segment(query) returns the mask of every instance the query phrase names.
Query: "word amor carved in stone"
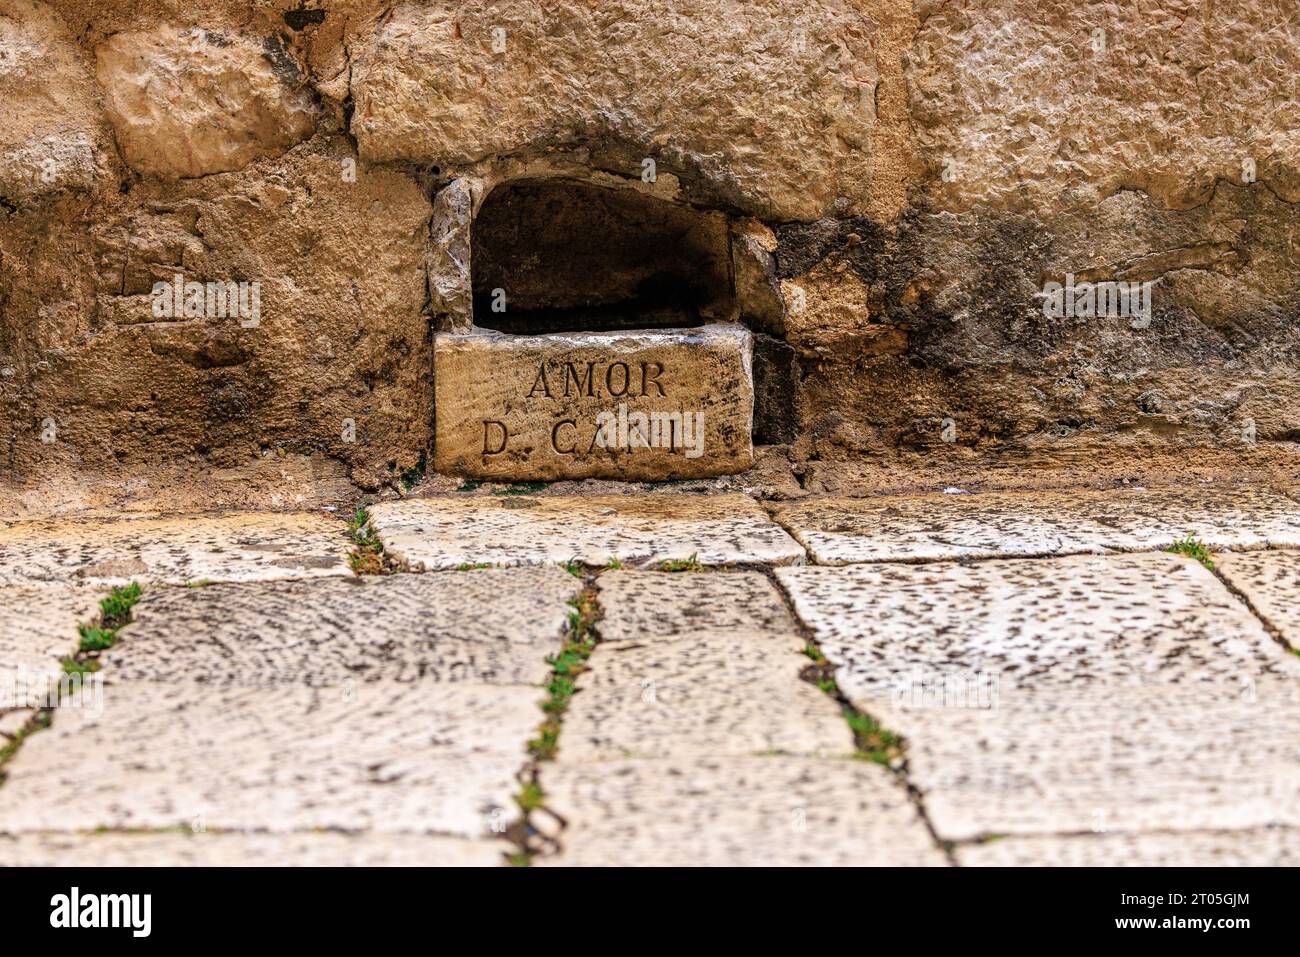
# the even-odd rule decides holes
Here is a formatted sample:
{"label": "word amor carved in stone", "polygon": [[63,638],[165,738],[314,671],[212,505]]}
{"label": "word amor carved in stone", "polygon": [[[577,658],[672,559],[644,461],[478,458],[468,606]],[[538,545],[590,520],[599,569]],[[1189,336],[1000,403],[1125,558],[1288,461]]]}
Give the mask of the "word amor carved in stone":
{"label": "word amor carved in stone", "polygon": [[596,477],[655,480],[738,473],[752,465],[752,335],[739,326],[711,325],[691,330],[571,333],[517,337],[493,332],[438,335],[435,344],[435,467],[440,472],[488,479],[533,480]]}

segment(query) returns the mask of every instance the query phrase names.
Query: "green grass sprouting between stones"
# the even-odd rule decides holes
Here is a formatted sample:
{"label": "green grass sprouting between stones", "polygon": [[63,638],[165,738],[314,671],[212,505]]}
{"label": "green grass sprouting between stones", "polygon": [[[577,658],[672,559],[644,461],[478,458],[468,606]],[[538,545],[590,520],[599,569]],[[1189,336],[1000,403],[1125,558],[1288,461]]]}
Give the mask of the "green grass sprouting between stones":
{"label": "green grass sprouting between stones", "polygon": [[695,572],[702,571],[703,567],[698,558],[698,553],[693,553],[685,559],[665,560],[659,566],[661,571],[668,572]]}
{"label": "green grass sprouting between stones", "polygon": [[387,571],[382,543],[374,534],[369,525],[370,516],[365,506],[359,506],[348,522],[349,533],[354,545],[348,558],[350,567],[357,575],[374,574],[383,574]]}
{"label": "green grass sprouting between stones", "polygon": [[[77,653],[64,658],[61,663],[64,674],[83,676],[99,670],[98,654],[116,644],[120,629],[132,620],[132,609],[142,595],[142,588],[136,581],[124,586],[115,586],[99,603],[100,616],[96,624],[78,624],[79,643]],[[42,708],[0,748],[0,784],[6,777],[3,769],[19,750],[27,737],[50,726],[52,718],[51,708],[48,704]]]}
{"label": "green grass sprouting between stones", "polygon": [[[597,643],[595,624],[600,618],[594,586],[589,584],[576,598],[570,600],[565,641],[558,653],[546,659],[552,670],[545,689],[546,696],[541,705],[545,717],[535,737],[528,744],[529,751],[536,762],[553,760],[557,752],[562,719],[576,690],[575,680],[587,667],[587,662]],[[522,849],[509,858],[513,866],[529,866],[531,854],[525,850],[529,813],[542,807],[545,797],[534,770],[531,778],[524,782],[515,799],[524,816],[517,842]],[[574,574],[583,574],[575,562],[565,564]]]}
{"label": "green grass sprouting between stones", "polygon": [[840,704],[843,715],[854,737],[856,757],[890,767],[903,754],[903,743],[900,736],[882,726],[874,719],[855,710],[840,690],[834,677],[834,667],[815,644],[808,642],[803,652],[814,662],[811,678],[823,692],[835,698]]}
{"label": "green grass sprouting between stones", "polygon": [[1182,539],[1176,540],[1164,550],[1170,552],[1187,556],[1199,562],[1208,570],[1214,571],[1213,555],[1210,548],[1197,537],[1195,532],[1190,532]]}
{"label": "green grass sprouting between stones", "polygon": [[77,654],[64,658],[62,663],[64,672],[70,674],[83,674],[95,672],[99,669],[97,654],[110,648],[116,643],[119,630],[131,620],[131,610],[141,597],[142,589],[138,583],[134,582],[126,586],[116,586],[99,602],[100,618],[97,624],[78,624],[79,642]]}

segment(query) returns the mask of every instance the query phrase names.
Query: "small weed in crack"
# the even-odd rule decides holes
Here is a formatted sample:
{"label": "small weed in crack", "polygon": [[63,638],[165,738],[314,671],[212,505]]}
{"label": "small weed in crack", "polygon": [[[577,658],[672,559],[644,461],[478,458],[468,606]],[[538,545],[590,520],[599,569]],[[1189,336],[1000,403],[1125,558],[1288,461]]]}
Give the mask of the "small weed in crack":
{"label": "small weed in crack", "polygon": [[596,626],[600,616],[593,579],[577,597],[569,601],[568,628],[564,643],[558,653],[547,658],[551,673],[546,688],[546,696],[541,705],[545,716],[536,737],[527,744],[532,761],[520,776],[521,788],[515,799],[523,815],[509,834],[518,848],[509,860],[514,866],[528,866],[537,850],[530,838],[537,832],[530,822],[530,814],[544,808],[545,796],[539,781],[539,764],[554,759],[557,752],[562,719],[576,690],[575,680],[587,667],[587,662],[599,641]]}
{"label": "small weed in crack", "polygon": [[1194,559],[1199,562],[1208,570],[1213,571],[1215,567],[1211,550],[1206,544],[1200,541],[1194,532],[1189,532],[1183,539],[1177,540],[1165,549],[1165,551],[1183,555]]}
{"label": "small weed in crack", "polygon": [[63,660],[63,670],[69,674],[85,674],[99,670],[98,654],[110,648],[116,643],[120,629],[131,621],[131,611],[142,595],[141,586],[133,581],[130,585],[113,587],[106,597],[99,602],[100,618],[97,624],[82,624],[78,626],[79,644],[77,654]]}
{"label": "small weed in crack", "polygon": [[349,565],[357,575],[376,574],[384,574],[389,571],[382,544],[369,526],[370,516],[365,506],[359,506],[348,522],[349,533],[354,545],[349,557]]}
{"label": "small weed in crack", "polygon": [[856,710],[839,688],[834,676],[835,667],[824,656],[814,643],[808,641],[803,652],[814,662],[801,673],[804,679],[817,685],[820,690],[834,698],[839,705],[842,713],[853,734],[856,757],[892,768],[900,766],[903,758],[903,742],[900,736],[883,727],[873,717]]}
{"label": "small weed in crack", "polygon": [[[77,653],[62,659],[61,665],[65,674],[82,677],[100,670],[99,654],[116,643],[120,629],[132,620],[132,609],[143,594],[139,583],[133,582],[126,586],[115,586],[99,603],[100,616],[96,624],[78,624],[79,643]],[[50,726],[52,719],[52,704],[41,708],[13,735],[0,748],[0,784],[5,778],[4,768],[19,750],[27,737]]]}
{"label": "small weed in crack", "polygon": [[666,560],[660,563],[659,570],[666,572],[698,572],[703,570],[703,566],[698,559],[698,553],[693,553],[685,559]]}

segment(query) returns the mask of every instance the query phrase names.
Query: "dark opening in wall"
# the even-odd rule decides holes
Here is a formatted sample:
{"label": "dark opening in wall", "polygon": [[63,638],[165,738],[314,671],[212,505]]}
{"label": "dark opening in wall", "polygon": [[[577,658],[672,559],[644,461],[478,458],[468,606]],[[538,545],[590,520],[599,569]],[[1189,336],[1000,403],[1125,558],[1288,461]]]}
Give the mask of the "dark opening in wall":
{"label": "dark opening in wall", "polygon": [[617,189],[558,180],[521,180],[498,186],[485,200],[473,224],[471,251],[474,323],[479,326],[515,334],[684,327],[733,318],[734,308],[726,216],[670,203],[630,189]]}

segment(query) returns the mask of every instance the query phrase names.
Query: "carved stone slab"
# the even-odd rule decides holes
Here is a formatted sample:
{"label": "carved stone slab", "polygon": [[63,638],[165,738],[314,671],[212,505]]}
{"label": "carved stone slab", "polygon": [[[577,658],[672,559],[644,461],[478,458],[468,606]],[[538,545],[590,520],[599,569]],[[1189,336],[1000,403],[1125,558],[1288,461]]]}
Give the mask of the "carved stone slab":
{"label": "carved stone slab", "polygon": [[482,479],[545,480],[597,477],[644,480],[687,478],[737,473],[752,465],[752,335],[740,326],[710,325],[688,330],[593,332],[516,336],[487,331],[438,335],[435,346],[436,434],[435,466],[439,472]]}

